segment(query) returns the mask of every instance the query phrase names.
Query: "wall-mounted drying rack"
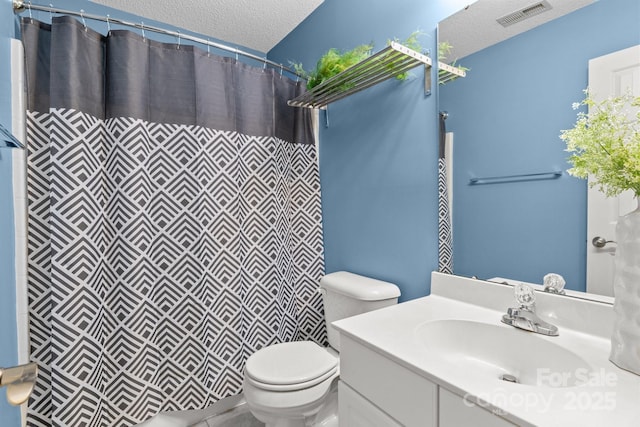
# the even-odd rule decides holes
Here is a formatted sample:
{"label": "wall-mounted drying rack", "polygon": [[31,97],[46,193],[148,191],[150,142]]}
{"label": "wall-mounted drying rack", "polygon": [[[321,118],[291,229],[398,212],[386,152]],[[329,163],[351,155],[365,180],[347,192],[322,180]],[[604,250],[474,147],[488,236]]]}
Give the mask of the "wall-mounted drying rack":
{"label": "wall-mounted drying rack", "polygon": [[5,127],[0,124],[0,140],[4,145],[8,147],[25,148],[25,145],[21,142],[9,131]]}
{"label": "wall-mounted drying rack", "polygon": [[463,69],[438,61],[438,83],[443,84],[447,83],[461,77],[465,77],[467,73]]}
{"label": "wall-mounted drying rack", "polygon": [[473,177],[469,179],[469,185],[479,185],[492,184],[516,182],[538,180],[556,179],[562,176],[562,171],[556,170],[555,171],[535,173],[499,176],[485,177]]}
{"label": "wall-mounted drying rack", "polygon": [[431,70],[432,60],[428,56],[424,55],[395,42],[391,42],[386,48],[358,63],[337,75],[327,80],[298,97],[287,102],[290,106],[312,108],[324,108],[330,103],[338,100],[375,85],[390,78],[394,77],[424,63],[425,69],[425,94],[429,95],[431,91]]}

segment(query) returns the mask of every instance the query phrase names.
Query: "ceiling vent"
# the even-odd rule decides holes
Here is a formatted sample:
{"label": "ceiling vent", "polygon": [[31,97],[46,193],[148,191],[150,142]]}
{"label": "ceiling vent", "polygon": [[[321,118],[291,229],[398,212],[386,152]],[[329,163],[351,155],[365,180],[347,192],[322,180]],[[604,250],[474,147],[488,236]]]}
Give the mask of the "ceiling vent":
{"label": "ceiling vent", "polygon": [[538,15],[551,9],[552,7],[548,2],[543,0],[543,1],[535,3],[531,5],[525,7],[515,12],[509,14],[497,19],[497,22],[503,26],[503,27],[507,27],[527,19],[536,15]]}

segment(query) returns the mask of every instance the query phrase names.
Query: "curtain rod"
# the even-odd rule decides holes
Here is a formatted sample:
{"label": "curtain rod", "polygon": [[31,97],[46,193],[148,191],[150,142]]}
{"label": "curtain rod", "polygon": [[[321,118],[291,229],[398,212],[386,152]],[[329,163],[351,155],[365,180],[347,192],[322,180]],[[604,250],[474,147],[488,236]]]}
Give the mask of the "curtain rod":
{"label": "curtain rod", "polygon": [[127,26],[136,28],[141,30],[144,36],[144,31],[150,31],[173,36],[180,40],[184,39],[209,46],[235,54],[236,56],[240,55],[269,65],[282,71],[286,71],[300,78],[304,78],[288,67],[270,60],[265,57],[261,57],[251,53],[220,43],[215,42],[175,31],[153,26],[148,26],[143,23],[131,22],[120,19],[110,17],[84,13],[84,9],[79,12],[54,8],[56,7],[33,4],[29,1],[19,0],[13,0],[13,8],[15,13],[21,13],[27,10],[45,11],[49,12],[82,17],[83,20],[88,19]]}

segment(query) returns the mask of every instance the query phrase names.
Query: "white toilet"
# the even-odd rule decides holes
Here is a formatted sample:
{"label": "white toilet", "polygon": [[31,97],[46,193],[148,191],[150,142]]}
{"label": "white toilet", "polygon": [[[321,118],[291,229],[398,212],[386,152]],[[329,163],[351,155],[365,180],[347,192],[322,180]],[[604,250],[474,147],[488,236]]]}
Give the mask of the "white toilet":
{"label": "white toilet", "polygon": [[304,341],[276,344],[261,349],[247,359],[243,385],[245,398],[253,415],[269,427],[291,427],[320,425],[324,427],[337,426],[337,382],[339,374],[339,333],[330,325],[334,321],[395,304],[401,292],[396,285],[347,272],[335,272],[321,278],[320,287],[323,296],[325,319],[330,347],[324,348],[311,341]]}

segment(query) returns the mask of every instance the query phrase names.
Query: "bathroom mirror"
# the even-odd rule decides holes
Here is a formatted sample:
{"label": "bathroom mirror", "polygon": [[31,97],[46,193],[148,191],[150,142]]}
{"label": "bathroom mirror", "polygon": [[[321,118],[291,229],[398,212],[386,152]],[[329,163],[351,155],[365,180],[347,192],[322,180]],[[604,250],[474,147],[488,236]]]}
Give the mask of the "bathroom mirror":
{"label": "bathroom mirror", "polygon": [[[469,69],[466,77],[440,86],[438,96],[439,109],[448,113],[446,128],[452,134],[453,148],[451,171],[453,179],[452,206],[454,269],[456,274],[487,279],[499,277],[541,284],[545,274],[552,272],[565,276],[567,290],[586,291],[586,255],[591,243],[587,235],[587,182],[568,175],[565,146],[559,137],[561,130],[573,127],[577,113],[571,105],[583,99],[588,80],[588,60],[640,43],[640,31],[637,25],[637,0],[546,0],[480,0],[439,23],[439,43],[446,42],[452,46],[452,51],[445,63],[457,59],[457,63]],[[503,26],[496,20],[504,17],[509,25]]]}

